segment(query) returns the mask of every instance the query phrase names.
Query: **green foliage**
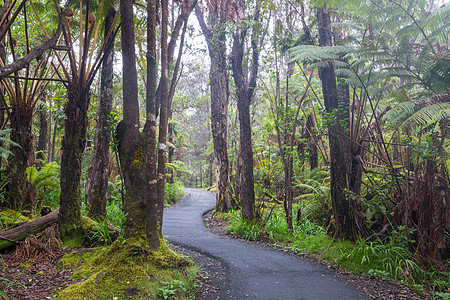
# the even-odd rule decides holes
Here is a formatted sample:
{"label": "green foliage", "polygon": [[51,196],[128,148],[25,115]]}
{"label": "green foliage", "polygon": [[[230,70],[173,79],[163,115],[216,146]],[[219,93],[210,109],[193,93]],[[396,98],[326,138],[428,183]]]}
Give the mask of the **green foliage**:
{"label": "green foliage", "polygon": [[33,166],[26,169],[27,181],[35,187],[36,191],[36,197],[37,201],[42,201],[42,204],[55,208],[59,205],[59,199],[60,189],[59,178],[60,170],[58,163],[55,161],[45,164],[40,170]]}
{"label": "green foliage", "polygon": [[9,155],[12,155],[12,152],[2,146],[4,145],[12,146],[16,147],[20,147],[18,144],[13,141],[10,140],[7,136],[11,133],[12,129],[2,129],[4,130],[0,130],[0,155],[1,155],[3,159],[7,160],[7,159]]}
{"label": "green foliage", "polygon": [[227,228],[227,231],[231,234],[239,235],[240,236],[247,240],[259,240],[262,229],[260,225],[256,223],[250,223],[246,220],[242,218],[242,216],[238,211],[234,211],[231,215],[231,219],[230,224]]}
{"label": "green foliage", "polygon": [[178,201],[181,196],[184,195],[183,187],[181,183],[177,180],[173,183],[170,183],[166,181],[165,186],[165,203],[170,205]]}
{"label": "green foliage", "polygon": [[159,287],[156,293],[156,296],[160,299],[177,299],[176,294],[181,291],[186,292],[185,282],[179,280],[175,280],[171,282],[162,282],[163,286]]}
{"label": "green foliage", "polygon": [[107,207],[106,205],[107,214],[106,218],[111,225],[117,228],[123,228],[123,224],[124,224],[126,219],[126,215],[123,210],[120,204],[119,203],[121,202],[117,202],[113,201],[108,202]]}
{"label": "green foliage", "polygon": [[317,167],[316,169],[305,171],[302,176],[296,177],[296,182],[294,186],[296,192],[300,195],[296,199],[298,203],[295,208],[301,212],[301,216],[311,221],[316,222],[323,226],[328,226],[332,216],[332,209],[330,191],[330,173]]}

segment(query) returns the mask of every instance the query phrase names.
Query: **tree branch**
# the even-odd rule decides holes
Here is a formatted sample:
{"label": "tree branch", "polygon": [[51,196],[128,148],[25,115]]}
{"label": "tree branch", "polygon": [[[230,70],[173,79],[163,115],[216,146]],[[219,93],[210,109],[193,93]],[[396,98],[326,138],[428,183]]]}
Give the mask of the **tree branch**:
{"label": "tree branch", "polygon": [[23,57],[17,60],[10,64],[0,68],[0,80],[24,68],[35,59],[40,56],[47,50],[55,45],[60,34],[61,33],[64,16],[64,12],[61,12],[59,20],[59,24],[57,29],[54,35],[40,46],[34,49],[29,53]]}

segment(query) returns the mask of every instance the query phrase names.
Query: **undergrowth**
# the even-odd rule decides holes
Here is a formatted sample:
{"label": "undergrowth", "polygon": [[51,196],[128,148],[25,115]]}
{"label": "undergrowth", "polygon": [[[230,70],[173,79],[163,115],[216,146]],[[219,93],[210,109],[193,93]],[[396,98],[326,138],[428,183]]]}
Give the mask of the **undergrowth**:
{"label": "undergrowth", "polygon": [[228,213],[216,213],[215,216],[228,221],[227,231],[231,234],[237,235],[249,240],[261,240],[266,241],[275,246],[289,249],[297,253],[306,254],[310,257],[328,261],[339,267],[361,275],[369,275],[376,278],[385,279],[391,279],[406,284],[420,294],[427,290],[438,299],[450,299],[450,261],[445,262],[445,266],[441,270],[427,269],[420,266],[413,253],[409,250],[407,238],[400,232],[402,228],[398,231],[394,230],[391,234],[383,239],[375,238],[370,241],[360,239],[357,243],[343,240],[335,240],[327,234],[325,229],[307,218],[302,217],[294,227],[293,231],[288,230],[283,210],[279,209],[270,213],[264,212],[261,221],[249,224],[243,219],[240,211],[232,211]]}

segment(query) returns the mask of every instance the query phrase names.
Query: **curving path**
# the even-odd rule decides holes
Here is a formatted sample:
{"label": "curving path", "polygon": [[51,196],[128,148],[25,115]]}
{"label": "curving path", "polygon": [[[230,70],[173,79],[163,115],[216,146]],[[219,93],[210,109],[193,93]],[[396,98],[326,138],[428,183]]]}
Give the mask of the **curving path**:
{"label": "curving path", "polygon": [[275,299],[292,300],[296,299],[315,300],[341,299],[345,300],[356,299],[370,299],[347,284],[334,273],[326,268],[314,264],[296,256],[278,251],[262,246],[217,236],[207,230],[203,221],[203,213],[215,206],[215,197],[210,193],[197,189],[186,189],[187,197],[180,205],[168,209],[164,211],[163,233],[170,242],[195,250],[221,260],[228,267],[226,289],[221,292],[220,299]]}

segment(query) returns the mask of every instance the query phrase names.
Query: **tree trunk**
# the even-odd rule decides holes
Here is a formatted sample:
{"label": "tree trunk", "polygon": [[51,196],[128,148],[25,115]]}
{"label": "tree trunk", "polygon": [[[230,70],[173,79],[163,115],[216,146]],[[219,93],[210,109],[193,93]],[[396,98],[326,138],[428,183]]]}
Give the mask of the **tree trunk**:
{"label": "tree trunk", "polygon": [[[113,90],[113,70],[114,48],[112,45],[105,54],[102,68],[100,93],[98,109],[98,118],[96,126],[96,139],[94,153],[91,164],[92,166],[89,171],[86,184],[86,201],[89,205],[88,216],[95,220],[99,219],[103,220],[106,216],[106,209],[109,167],[109,154],[110,130],[108,127],[108,118],[111,112],[112,106]],[[105,20],[105,34],[104,38],[106,43],[108,33],[112,27],[116,11],[111,8]],[[113,40],[113,35],[109,38]]]}
{"label": "tree trunk", "polygon": [[34,220],[30,222],[6,231],[0,232],[0,250],[13,246],[17,242],[21,241],[27,238],[28,236],[42,232],[44,229],[56,222],[57,222],[60,209],[59,208],[40,218]]}
{"label": "tree trunk", "polygon": [[89,89],[84,86],[80,87],[77,83],[68,85],[68,98],[65,109],[66,116],[64,130],[65,128],[62,144],[61,169],[61,183],[59,227],[63,241],[67,242],[73,240],[76,242],[80,239],[82,234],[81,225],[81,196],[80,185],[82,165],[81,164],[86,141],[86,134],[88,123],[88,110],[90,98]]}
{"label": "tree trunk", "polygon": [[[4,102],[5,89],[2,83],[0,83],[0,129],[4,127],[3,126],[5,122],[5,100]],[[6,64],[6,54],[5,43],[5,39],[1,39],[3,40],[0,40],[0,58],[2,62]],[[10,1],[5,1],[1,7],[0,5],[0,19],[4,18],[3,17],[6,13],[7,7],[9,7],[10,3]],[[0,154],[0,167],[1,169],[2,159],[3,157]],[[0,147],[3,147],[3,142],[0,142]],[[0,31],[2,31],[4,27],[3,25],[1,28],[0,26]]]}
{"label": "tree trunk", "polygon": [[143,162],[144,156],[143,141],[139,133],[139,109],[135,46],[134,22],[133,17],[133,0],[120,0],[121,26],[121,34],[123,65],[123,120],[117,125],[116,134],[119,145],[119,154],[126,192],[123,205],[123,209],[127,216],[124,226],[124,238],[146,239],[146,205],[144,196],[145,182]]}
{"label": "tree trunk", "polygon": [[[259,50],[257,43],[258,39],[254,30],[251,41],[252,55],[252,62],[248,81],[244,73],[243,63],[244,51],[244,45],[246,33],[246,28],[240,27],[235,31],[232,49],[232,62],[233,76],[236,87],[237,99],[240,127],[240,150],[239,155],[240,185],[240,198],[243,218],[248,221],[252,221],[257,217],[255,213],[254,179],[253,176],[253,156],[251,131],[250,104],[256,84],[256,79],[258,70]],[[245,4],[243,0],[239,0],[236,4],[237,10],[237,18],[240,21],[245,19]],[[259,20],[259,5],[256,1],[255,22]]]}
{"label": "tree trunk", "polygon": [[[341,122],[345,122],[345,117],[348,113],[346,113],[344,108],[339,105],[338,96],[334,66],[332,62],[328,62],[328,66],[319,68],[319,75],[322,82],[322,87],[326,112],[335,116],[335,120],[328,124],[328,131],[330,151],[331,193],[331,197],[335,222],[335,237],[353,239],[353,220],[349,202],[346,198],[344,191],[347,187],[347,170],[348,162],[347,158],[348,148],[344,139],[346,127],[341,125]],[[319,42],[320,46],[331,46],[332,34],[329,13],[325,5],[323,8],[317,9],[317,15],[319,31]]]}
{"label": "tree trunk", "polygon": [[26,169],[30,164],[32,162],[34,153],[32,129],[32,116],[25,110],[21,110],[18,106],[11,109],[10,120],[12,131],[10,137],[12,141],[16,142],[19,146],[12,146],[11,149],[12,155],[9,156],[7,170],[8,178],[7,191],[8,189],[7,205],[13,209],[20,210],[26,206],[31,206],[32,203],[25,198],[26,194]]}
{"label": "tree trunk", "polygon": [[159,211],[158,212],[158,223],[160,226],[159,230],[161,231],[163,219],[163,209],[165,191],[166,173],[167,151],[168,151],[167,142],[167,132],[169,111],[169,79],[168,40],[168,0],[161,0],[161,43],[160,41],[161,49],[161,76],[159,85],[161,89],[160,98],[159,129],[158,133],[157,168],[157,199]]}
{"label": "tree trunk", "polygon": [[157,155],[156,148],[157,142],[156,103],[157,68],[156,31],[157,21],[156,17],[157,13],[157,0],[150,0],[147,6],[147,74],[146,107],[146,122],[144,129],[146,136],[145,158],[146,174],[145,198],[146,200],[146,232],[150,249],[156,250],[159,248],[162,237],[160,229],[159,216],[162,212],[163,206],[158,202],[157,187]]}
{"label": "tree trunk", "polygon": [[210,84],[211,106],[211,125],[214,149],[214,158],[216,178],[216,210],[222,212],[229,211],[232,207],[232,201],[229,176],[229,167],[227,145],[227,120],[229,87],[227,69],[225,20],[220,20],[217,12],[210,10],[208,19],[209,27],[205,23],[203,16],[200,10],[199,6],[195,6],[197,18],[201,26],[203,34],[207,42],[211,64],[210,65]]}
{"label": "tree trunk", "polygon": [[[45,106],[46,105],[40,105],[39,110],[39,139],[38,139],[36,159],[42,161],[45,159],[44,152],[47,151],[48,129],[47,110]],[[39,164],[41,164],[40,161]]]}
{"label": "tree trunk", "polygon": [[310,154],[309,152],[310,158],[310,170],[312,170],[318,167],[318,153],[316,144],[315,139],[316,141],[315,134],[315,129],[314,114],[310,113],[307,119],[306,124],[307,129],[306,136],[309,142]]}

